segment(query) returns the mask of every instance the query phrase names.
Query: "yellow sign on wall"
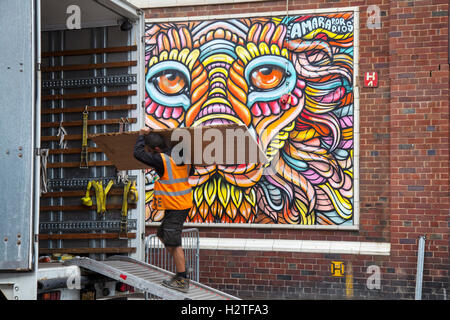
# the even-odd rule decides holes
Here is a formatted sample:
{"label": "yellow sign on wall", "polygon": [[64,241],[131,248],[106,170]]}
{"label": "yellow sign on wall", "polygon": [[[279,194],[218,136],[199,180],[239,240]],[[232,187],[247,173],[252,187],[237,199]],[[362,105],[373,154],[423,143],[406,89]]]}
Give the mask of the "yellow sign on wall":
{"label": "yellow sign on wall", "polygon": [[332,276],[340,277],[344,276],[344,263],[340,261],[332,261],[331,264],[331,272]]}

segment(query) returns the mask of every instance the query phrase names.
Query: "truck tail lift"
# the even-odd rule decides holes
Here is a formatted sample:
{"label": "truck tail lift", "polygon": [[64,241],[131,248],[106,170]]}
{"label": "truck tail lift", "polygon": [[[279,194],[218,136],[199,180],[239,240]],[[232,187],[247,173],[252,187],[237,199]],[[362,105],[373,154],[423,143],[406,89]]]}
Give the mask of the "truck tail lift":
{"label": "truck tail lift", "polygon": [[78,258],[66,261],[65,265],[75,265],[80,267],[103,275],[115,280],[125,283],[143,291],[164,299],[171,300],[238,300],[233,296],[194,281],[190,281],[190,288],[188,293],[184,293],[171,289],[165,287],[161,285],[162,280],[170,278],[173,273],[149,264],[124,256],[113,256],[104,261],[98,261],[88,258]]}

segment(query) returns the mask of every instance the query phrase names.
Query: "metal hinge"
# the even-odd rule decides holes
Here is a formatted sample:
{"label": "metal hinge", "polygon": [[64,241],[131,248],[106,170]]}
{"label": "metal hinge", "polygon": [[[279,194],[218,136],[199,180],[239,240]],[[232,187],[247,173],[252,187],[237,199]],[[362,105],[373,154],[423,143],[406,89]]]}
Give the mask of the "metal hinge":
{"label": "metal hinge", "polygon": [[40,62],[36,64],[36,67],[37,71],[41,71],[41,63]]}
{"label": "metal hinge", "polygon": [[35,148],[35,156],[48,156],[49,150],[50,149]]}

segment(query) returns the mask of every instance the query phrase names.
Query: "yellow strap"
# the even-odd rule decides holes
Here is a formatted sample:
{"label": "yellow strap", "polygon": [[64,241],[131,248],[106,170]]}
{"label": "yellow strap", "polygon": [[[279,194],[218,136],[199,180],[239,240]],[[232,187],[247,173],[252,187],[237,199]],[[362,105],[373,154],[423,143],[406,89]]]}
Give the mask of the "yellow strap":
{"label": "yellow strap", "polygon": [[105,196],[104,197],[103,181],[100,181],[99,184],[100,195],[100,199],[101,209],[99,213],[103,213],[106,212],[106,209],[104,200]]}
{"label": "yellow strap", "polygon": [[82,124],[83,122],[82,135],[82,148],[81,155],[80,168],[88,168],[88,134],[87,130],[88,126],[88,114],[87,105],[83,113],[83,119]]}
{"label": "yellow strap", "polygon": [[90,196],[90,191],[91,187],[94,187],[96,197],[97,213],[106,213],[106,199],[107,195],[114,183],[113,179],[109,181],[108,184],[104,190],[103,187],[103,182],[101,181],[97,181],[93,180],[88,183],[88,184],[85,197],[82,198],[82,203],[87,206],[92,206],[92,200]]}
{"label": "yellow strap", "polygon": [[103,193],[103,186],[102,181],[96,182],[98,181],[93,181],[93,185],[95,189],[96,193],[96,196],[97,212],[99,215],[102,211]]}
{"label": "yellow strap", "polygon": [[131,183],[129,180],[126,185],[124,187],[123,201],[122,206],[122,217],[126,217],[127,216],[128,206],[127,208],[128,200],[128,194],[130,189]]}
{"label": "yellow strap", "polygon": [[113,186],[114,182],[113,180],[110,180],[104,191],[103,197],[102,208],[102,213],[105,213],[106,211],[106,198],[108,193],[112,186]]}
{"label": "yellow strap", "polygon": [[137,203],[138,199],[138,192],[136,186],[136,181],[134,180],[130,188],[128,196],[128,201],[132,203]]}
{"label": "yellow strap", "polygon": [[88,116],[87,105],[85,109],[83,112],[83,122],[82,139],[82,147],[87,147],[87,130]]}

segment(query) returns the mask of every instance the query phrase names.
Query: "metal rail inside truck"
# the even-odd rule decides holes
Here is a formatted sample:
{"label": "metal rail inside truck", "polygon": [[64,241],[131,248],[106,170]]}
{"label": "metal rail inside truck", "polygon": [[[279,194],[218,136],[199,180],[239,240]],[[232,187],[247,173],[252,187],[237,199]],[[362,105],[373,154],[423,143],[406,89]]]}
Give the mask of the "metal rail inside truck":
{"label": "metal rail inside truck", "polygon": [[0,299],[21,300],[53,300],[104,299],[130,296],[132,292],[156,299],[196,299],[233,300],[237,298],[197,282],[199,278],[191,279],[189,293],[184,293],[162,286],[160,282],[174,274],[149,262],[145,234],[145,170],[119,171],[91,138],[97,134],[137,131],[144,126],[145,17],[143,11],[124,0],[1,0],[0,5],[0,107],[2,114],[0,121],[0,175],[4,183],[0,195]]}

